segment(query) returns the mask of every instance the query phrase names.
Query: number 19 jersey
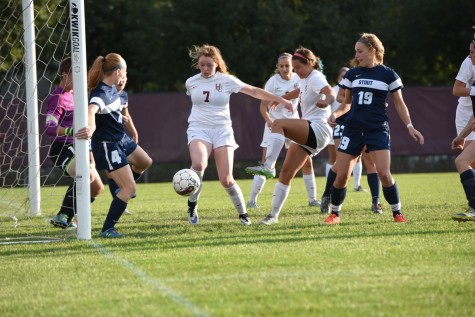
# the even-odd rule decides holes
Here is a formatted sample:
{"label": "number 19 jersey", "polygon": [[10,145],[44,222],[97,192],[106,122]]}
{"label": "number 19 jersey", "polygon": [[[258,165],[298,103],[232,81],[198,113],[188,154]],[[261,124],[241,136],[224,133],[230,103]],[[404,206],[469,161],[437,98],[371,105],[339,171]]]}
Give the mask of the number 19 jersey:
{"label": "number 19 jersey", "polygon": [[389,92],[393,92],[403,88],[402,81],[394,70],[383,65],[378,65],[372,68],[360,67],[356,67],[349,70],[344,77],[341,84],[346,89],[352,90],[352,101],[351,108],[345,120],[345,129],[360,131],[364,131],[376,129],[387,126],[388,116],[387,118],[386,99]]}

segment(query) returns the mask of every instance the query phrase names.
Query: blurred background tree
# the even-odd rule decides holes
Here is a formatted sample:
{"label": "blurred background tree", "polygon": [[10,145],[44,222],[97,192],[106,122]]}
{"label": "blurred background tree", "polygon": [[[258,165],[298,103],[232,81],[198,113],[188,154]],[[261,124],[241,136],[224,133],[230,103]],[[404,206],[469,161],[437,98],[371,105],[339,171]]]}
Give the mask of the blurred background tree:
{"label": "blurred background tree", "polygon": [[[192,68],[188,50],[192,45],[208,43],[220,48],[231,72],[247,83],[261,87],[273,72],[278,54],[286,51],[291,53],[299,46],[307,47],[322,58],[324,65],[324,72],[331,84],[335,84],[336,73],[341,66],[347,66],[354,53],[354,45],[361,32],[376,33],[386,48],[385,65],[396,69],[406,86],[451,86],[462,60],[467,56],[469,43],[473,36],[472,26],[475,22],[475,1],[453,0],[449,2],[430,0],[359,0],[251,0],[229,1],[207,0],[101,0],[85,0],[88,65],[98,56],[113,52],[121,53],[128,63],[129,80],[128,87],[129,92],[165,92],[184,91],[184,80],[199,71]],[[2,59],[0,73],[20,60],[23,53],[19,50],[6,60]],[[63,13],[54,12],[45,19],[64,20]],[[10,41],[12,34],[1,34],[3,41]],[[41,6],[46,0],[35,0],[35,6]],[[9,55],[4,51],[0,56]]]}

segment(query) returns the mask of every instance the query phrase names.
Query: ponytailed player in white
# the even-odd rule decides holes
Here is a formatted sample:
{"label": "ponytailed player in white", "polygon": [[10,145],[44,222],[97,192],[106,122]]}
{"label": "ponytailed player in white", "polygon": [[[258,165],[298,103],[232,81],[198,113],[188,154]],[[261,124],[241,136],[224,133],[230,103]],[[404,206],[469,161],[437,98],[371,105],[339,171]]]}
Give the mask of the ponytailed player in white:
{"label": "ponytailed player in white", "polygon": [[[469,122],[469,119],[473,113],[472,106],[473,104],[469,94],[472,84],[475,80],[475,67],[472,63],[472,60],[469,55],[464,60],[461,65],[453,86],[453,95],[459,97],[457,106],[455,122],[457,133],[459,135]],[[475,132],[471,131],[465,138],[464,147],[465,147],[475,140]],[[475,48],[475,43],[471,41],[469,50],[471,51]]]}
{"label": "ponytailed player in white", "polygon": [[335,126],[337,118],[348,112],[345,121],[345,128],[338,148],[339,154],[336,162],[337,174],[331,190],[331,214],[323,223],[328,224],[340,224],[340,211],[346,195],[346,186],[353,166],[364,147],[372,154],[380,180],[382,184],[384,197],[390,205],[393,214],[394,222],[407,222],[401,211],[401,206],[398,187],[390,172],[390,137],[386,107],[387,92],[391,92],[397,112],[406,126],[411,137],[421,144],[425,143],[422,134],[413,127],[408,109],[403,99],[401,91],[403,87],[401,80],[395,71],[383,65],[384,49],[382,42],[373,34],[364,33],[355,44],[355,58],[360,66],[350,69],[345,75],[341,85],[345,90],[345,99],[337,110],[333,112],[328,121],[330,125]]}
{"label": "ponytailed player in white", "polygon": [[278,222],[279,215],[291,188],[291,181],[309,158],[319,153],[330,141],[332,134],[332,129],[327,123],[327,119],[330,114],[330,105],[335,99],[334,92],[321,71],[323,67],[319,58],[309,49],[300,46],[292,56],[292,63],[294,70],[300,78],[299,88],[283,96],[287,99],[300,98],[300,104],[302,112],[302,119],[278,119],[273,122],[269,139],[270,144],[267,149],[266,161],[263,165],[254,167],[247,167],[246,171],[251,174],[264,176],[268,178],[275,177],[275,164],[287,137],[293,141],[289,147],[277,182],[274,189],[271,212],[260,223],[270,225]]}
{"label": "ponytailed player in white", "polygon": [[[453,215],[451,219],[458,221],[475,221],[475,172],[471,164],[475,161],[475,142],[467,142],[466,137],[474,131],[475,127],[475,122],[473,112],[468,118],[466,126],[457,136],[452,142],[452,149],[458,150],[462,150],[455,160],[455,164],[458,172],[460,175],[460,180],[467,198],[469,207],[467,211]],[[458,87],[458,93],[463,96],[468,95],[471,99],[472,105],[475,105],[475,81],[471,87]],[[475,39],[470,44],[468,60],[469,59],[471,66],[475,67]]]}
{"label": "ponytailed player in white", "polygon": [[279,96],[274,95],[262,89],[245,84],[237,78],[228,74],[227,67],[217,46],[205,45],[199,46],[193,46],[189,52],[194,66],[201,72],[186,81],[187,94],[191,97],[192,105],[191,113],[188,119],[189,125],[187,132],[189,149],[192,162],[191,168],[199,175],[201,181],[199,190],[188,198],[188,221],[195,226],[199,221],[197,209],[197,204],[203,185],[203,175],[208,163],[209,156],[213,153],[216,164],[220,182],[229,196],[238,214],[240,222],[245,225],[251,225],[241,189],[235,181],[232,174],[233,168],[234,151],[238,146],[235,140],[230,115],[229,102],[231,94],[241,92],[249,95],[255,98],[283,104],[290,111],[294,110],[292,103]]}
{"label": "ponytailed player in white", "polygon": [[[283,53],[278,56],[275,73],[266,83],[264,88],[265,90],[278,95],[283,95],[292,91],[298,88],[300,79],[298,75],[294,73],[291,63],[292,54],[287,53]],[[295,119],[299,119],[297,108],[298,106],[298,98],[290,100],[294,108],[294,112],[290,112],[281,105],[277,105],[274,110],[269,110],[270,103],[262,101],[260,107],[261,114],[266,122],[264,128],[263,139],[261,145],[263,152],[261,164],[265,162],[267,148],[270,144],[269,139],[271,133],[270,129],[274,120],[284,118]],[[314,170],[311,158],[308,158],[302,169],[303,178],[307,193],[308,201],[308,206],[319,206],[319,202],[316,198],[316,186]],[[247,208],[259,208],[257,201],[258,195],[261,193],[266,181],[266,177],[261,175],[254,175],[249,199],[247,203]],[[288,150],[290,143],[290,139],[286,139],[285,146]]]}

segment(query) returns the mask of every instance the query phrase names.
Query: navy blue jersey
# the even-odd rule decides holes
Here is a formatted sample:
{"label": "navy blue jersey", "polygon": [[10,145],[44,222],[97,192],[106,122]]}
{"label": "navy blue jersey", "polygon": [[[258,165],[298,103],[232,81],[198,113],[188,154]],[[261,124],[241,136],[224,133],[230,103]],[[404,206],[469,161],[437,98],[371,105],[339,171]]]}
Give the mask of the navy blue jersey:
{"label": "navy blue jersey", "polygon": [[96,129],[92,137],[92,142],[111,141],[120,141],[125,133],[123,124],[121,111],[124,105],[122,103],[116,88],[115,85],[109,86],[102,82],[100,82],[98,86],[91,93],[89,103],[97,105],[99,109],[95,116],[96,124]]}
{"label": "navy blue jersey", "polygon": [[[336,123],[339,125],[345,125],[345,122],[348,112],[346,113],[341,116],[337,118],[336,119]],[[345,89],[345,87],[340,84],[338,84],[340,90],[341,89]]]}
{"label": "navy blue jersey", "polygon": [[394,70],[382,65],[378,65],[372,68],[356,67],[351,69],[346,73],[341,86],[352,91],[352,101],[351,108],[345,120],[345,129],[360,131],[376,129],[387,126],[388,118],[386,108],[386,99],[389,92],[393,92],[403,88],[402,81]]}
{"label": "navy blue jersey", "polygon": [[126,91],[124,90],[122,90],[119,94],[120,100],[121,98],[121,103],[123,107],[123,108],[128,106],[128,95]]}

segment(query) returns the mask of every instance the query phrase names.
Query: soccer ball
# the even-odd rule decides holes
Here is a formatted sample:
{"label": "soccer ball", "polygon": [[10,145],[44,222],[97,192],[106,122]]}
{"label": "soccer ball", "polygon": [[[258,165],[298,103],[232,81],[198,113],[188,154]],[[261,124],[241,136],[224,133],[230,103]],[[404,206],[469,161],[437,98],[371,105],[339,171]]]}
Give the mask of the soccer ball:
{"label": "soccer ball", "polygon": [[189,196],[195,194],[198,190],[200,186],[200,179],[198,175],[193,170],[189,169],[183,169],[175,173],[173,180],[173,186],[176,193],[183,196]]}

